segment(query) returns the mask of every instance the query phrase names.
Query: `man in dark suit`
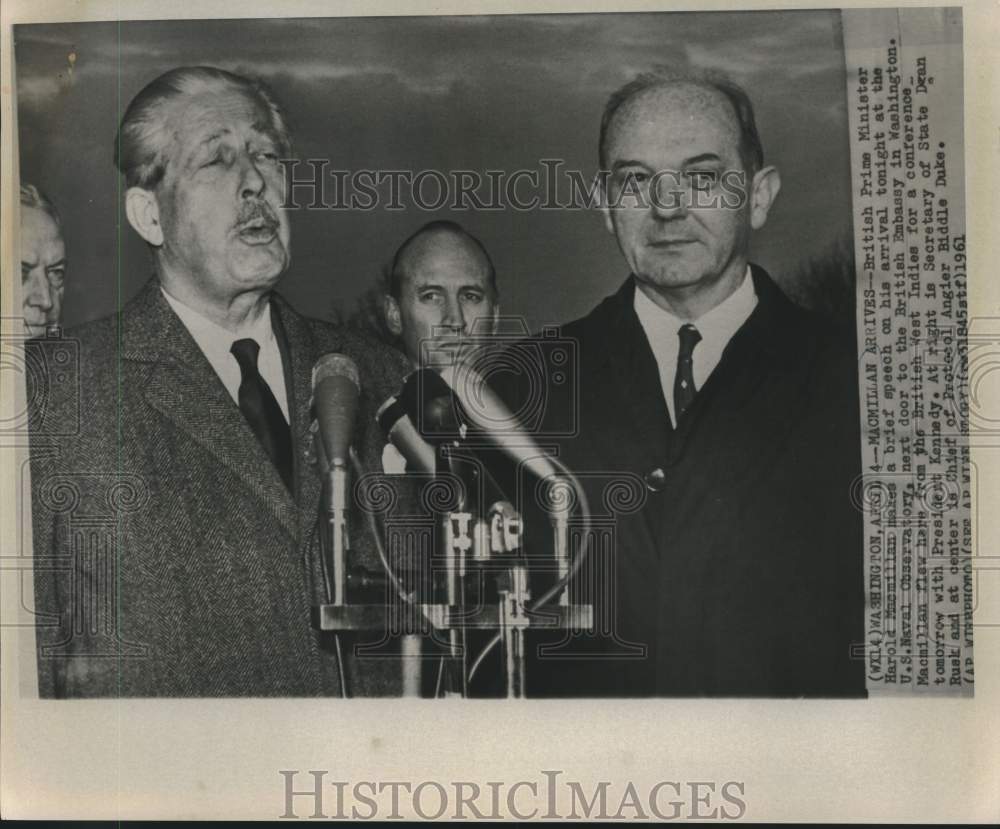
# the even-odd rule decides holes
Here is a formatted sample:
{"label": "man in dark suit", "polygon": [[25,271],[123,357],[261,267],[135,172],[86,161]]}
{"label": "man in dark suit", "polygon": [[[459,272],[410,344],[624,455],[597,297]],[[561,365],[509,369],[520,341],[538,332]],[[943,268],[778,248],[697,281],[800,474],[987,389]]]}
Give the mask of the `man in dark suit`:
{"label": "man in dark suit", "polygon": [[[387,271],[382,307],[386,328],[415,369],[438,367],[452,363],[471,347],[483,348],[485,338],[493,334],[500,309],[495,268],[482,242],[455,222],[436,220],[421,226],[399,246]],[[403,460],[389,445],[383,459],[386,473],[401,472],[406,468]]]}
{"label": "man in dark suit", "polygon": [[[126,179],[125,206],[129,222],[153,251],[154,277],[118,314],[68,332],[79,345],[79,384],[54,384],[39,396],[46,409],[31,439],[39,679],[41,696],[252,696],[337,694],[342,680],[330,641],[310,629],[310,608],[325,592],[316,550],[320,478],[309,462],[311,370],[320,355],[342,351],[358,362],[363,390],[355,443],[368,464],[378,461],[372,408],[399,385],[407,366],[393,352],[297,314],[273,289],[289,264],[290,242],[280,158],[288,154],[289,140],[282,111],[264,86],[222,70],[198,67],[172,70],[150,83],[132,101],[121,123],[115,161]],[[368,671],[344,653],[353,693],[391,692],[393,680],[385,671]],[[351,554],[374,562],[368,538],[355,531]]]}
{"label": "man in dark suit", "polygon": [[[606,223],[632,272],[620,288],[585,317],[562,328],[563,340],[576,341],[579,397],[565,392],[574,385],[550,381],[538,441],[558,447],[561,457],[584,480],[596,523],[610,539],[603,550],[596,544],[575,596],[596,604],[598,633],[550,645],[535,662],[529,692],[538,695],[856,696],[865,694],[863,663],[852,650],[863,641],[862,523],[851,493],[861,466],[854,334],[792,304],[763,269],[748,262],[749,235],[764,225],[780,186],[778,170],[765,164],[750,102],[742,89],[719,77],[645,75],[611,96],[599,134]],[[607,496],[616,479],[640,488],[621,503]],[[575,419],[577,433],[563,440],[550,437]]]}

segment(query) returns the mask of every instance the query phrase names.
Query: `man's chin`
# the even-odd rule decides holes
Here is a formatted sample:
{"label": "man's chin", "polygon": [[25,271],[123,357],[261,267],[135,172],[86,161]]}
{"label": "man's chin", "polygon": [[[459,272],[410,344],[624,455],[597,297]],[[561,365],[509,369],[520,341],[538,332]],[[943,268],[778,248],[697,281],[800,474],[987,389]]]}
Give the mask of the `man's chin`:
{"label": "man's chin", "polygon": [[652,268],[636,274],[636,278],[641,282],[655,289],[666,290],[682,290],[695,287],[704,280],[704,274],[698,271],[678,268]]}
{"label": "man's chin", "polygon": [[241,282],[250,283],[264,287],[273,287],[280,279],[287,269],[289,262],[289,258],[285,248],[281,246],[271,245],[267,246],[249,246],[242,251],[235,264],[234,272],[241,275]]}

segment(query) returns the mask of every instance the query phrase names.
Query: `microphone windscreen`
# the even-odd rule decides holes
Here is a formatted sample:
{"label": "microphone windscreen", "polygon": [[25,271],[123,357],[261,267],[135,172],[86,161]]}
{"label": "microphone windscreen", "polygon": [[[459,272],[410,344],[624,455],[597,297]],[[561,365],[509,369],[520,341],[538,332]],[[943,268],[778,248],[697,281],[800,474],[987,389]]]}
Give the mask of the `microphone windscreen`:
{"label": "microphone windscreen", "polygon": [[556,470],[546,453],[542,452],[511,411],[480,374],[470,366],[462,363],[442,369],[441,377],[453,391],[461,406],[463,414],[480,430],[487,435],[516,461],[541,479],[556,475]]}
{"label": "microphone windscreen", "polygon": [[329,353],[321,356],[314,365],[312,372],[312,387],[314,391],[319,383],[329,377],[340,377],[350,380],[360,393],[361,386],[359,370],[354,360],[346,355],[339,353]]}
{"label": "microphone windscreen", "polygon": [[360,376],[356,363],[348,356],[338,353],[330,353],[320,357],[312,369],[312,410],[318,424],[328,462],[337,465],[346,463],[361,392]]}
{"label": "microphone windscreen", "polygon": [[413,372],[409,375],[399,395],[399,402],[420,434],[427,440],[437,443],[460,437],[462,420],[460,413],[460,406],[451,388],[434,369],[424,368]]}

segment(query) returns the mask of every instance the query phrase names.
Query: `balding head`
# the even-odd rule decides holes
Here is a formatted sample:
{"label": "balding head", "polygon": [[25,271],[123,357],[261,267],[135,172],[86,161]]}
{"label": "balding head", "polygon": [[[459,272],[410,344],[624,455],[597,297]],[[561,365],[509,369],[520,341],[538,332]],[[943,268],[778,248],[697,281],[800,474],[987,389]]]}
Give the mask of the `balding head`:
{"label": "balding head", "polygon": [[666,105],[679,96],[688,96],[693,100],[701,100],[706,108],[717,105],[728,112],[735,125],[739,154],[745,171],[751,178],[763,165],[763,151],[757,128],[752,104],[747,94],[738,84],[717,73],[677,73],[658,72],[641,74],[609,96],[602,118],[599,139],[599,160],[602,168],[606,170],[609,163],[607,149],[611,135],[620,127],[619,119],[635,112],[637,103],[649,104],[657,100],[657,93],[663,95],[660,101]]}
{"label": "balding head", "polygon": [[679,317],[694,320],[722,302],[742,284],[747,270],[750,233],[762,227],[780,187],[780,177],[774,168],[763,166],[749,102],[735,104],[733,88],[686,76],[670,78],[642,77],[611,98],[602,127],[602,164],[610,173],[604,186],[607,199],[603,209],[606,225],[614,236],[640,288],[655,303]]}
{"label": "balding head", "polygon": [[389,272],[388,283],[389,294],[398,300],[407,277],[420,267],[434,268],[446,264],[465,269],[469,273],[485,272],[494,298],[498,295],[494,266],[483,244],[457,223],[448,221],[433,221],[422,226],[403,242],[397,250]]}
{"label": "balding head", "polygon": [[398,339],[415,366],[425,365],[429,353],[440,350],[450,353],[456,345],[471,336],[491,333],[497,311],[498,294],[494,267],[482,243],[456,223],[437,221],[423,226],[405,241],[396,252],[389,274],[385,307],[386,325]]}

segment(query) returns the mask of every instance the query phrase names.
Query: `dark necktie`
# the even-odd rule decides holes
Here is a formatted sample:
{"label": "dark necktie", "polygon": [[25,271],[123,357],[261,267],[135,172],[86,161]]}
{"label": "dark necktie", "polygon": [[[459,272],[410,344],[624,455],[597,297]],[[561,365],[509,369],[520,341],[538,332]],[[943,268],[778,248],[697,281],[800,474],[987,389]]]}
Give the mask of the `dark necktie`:
{"label": "dark necktie", "polygon": [[696,395],[696,390],[693,374],[693,352],[696,345],[701,339],[701,335],[693,324],[683,324],[678,331],[680,343],[677,368],[674,385],[674,397],[675,425],[679,424],[684,414],[690,407]]}
{"label": "dark necktie", "polygon": [[259,345],[254,339],[239,339],[232,344],[231,352],[240,366],[242,379],[238,394],[239,407],[260,442],[278,470],[288,490],[293,492],[292,451],[290,430],[279,405],[272,391],[260,374],[258,368]]}

